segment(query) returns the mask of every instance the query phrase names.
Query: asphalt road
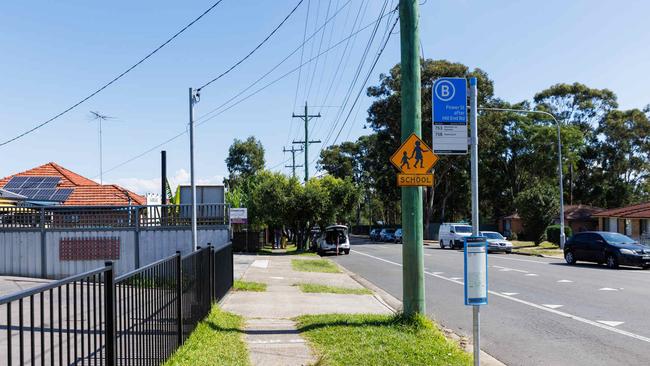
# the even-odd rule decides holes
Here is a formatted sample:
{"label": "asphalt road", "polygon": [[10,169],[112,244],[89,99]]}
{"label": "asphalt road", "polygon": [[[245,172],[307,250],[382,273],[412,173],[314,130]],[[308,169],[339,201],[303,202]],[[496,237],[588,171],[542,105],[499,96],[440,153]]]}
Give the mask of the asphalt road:
{"label": "asphalt road", "polygon": [[[490,254],[488,260],[489,304],[481,307],[482,349],[508,365],[650,365],[650,270],[629,268],[614,270],[601,266],[584,263],[573,266],[566,265],[563,260],[503,254]],[[424,252],[427,314],[442,325],[462,335],[472,336],[472,309],[463,304],[463,252],[425,245]],[[352,250],[350,255],[330,258],[375,284],[397,298],[402,299],[402,244],[375,243],[360,239],[352,239]]]}

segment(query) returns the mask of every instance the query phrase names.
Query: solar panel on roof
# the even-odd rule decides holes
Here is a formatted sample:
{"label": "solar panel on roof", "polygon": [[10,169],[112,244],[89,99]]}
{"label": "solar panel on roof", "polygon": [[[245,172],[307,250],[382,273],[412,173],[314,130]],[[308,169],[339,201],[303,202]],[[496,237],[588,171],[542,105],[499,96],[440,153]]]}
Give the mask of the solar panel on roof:
{"label": "solar panel on roof", "polygon": [[32,197],[32,199],[41,201],[47,201],[51,200],[51,197],[56,193],[56,189],[51,188],[48,188],[44,189],[39,189],[37,193]]}
{"label": "solar panel on roof", "polygon": [[37,188],[41,181],[42,181],[42,177],[28,177],[27,181],[20,187],[23,188]]}
{"label": "solar panel on roof", "polygon": [[56,188],[57,184],[59,183],[60,179],[59,177],[43,177],[43,179],[38,186],[38,188]]}
{"label": "solar panel on roof", "polygon": [[67,200],[67,199],[73,191],[74,190],[69,188],[66,188],[62,189],[57,189],[50,199],[52,201],[62,202]]}
{"label": "solar panel on roof", "polygon": [[23,183],[27,180],[28,177],[22,176],[17,176],[19,177],[14,177],[10,179],[8,183],[3,187],[6,189],[17,189],[21,187]]}
{"label": "solar panel on roof", "polygon": [[34,199],[34,196],[38,193],[39,189],[35,188],[22,188],[19,194],[20,194],[28,198],[29,199]]}

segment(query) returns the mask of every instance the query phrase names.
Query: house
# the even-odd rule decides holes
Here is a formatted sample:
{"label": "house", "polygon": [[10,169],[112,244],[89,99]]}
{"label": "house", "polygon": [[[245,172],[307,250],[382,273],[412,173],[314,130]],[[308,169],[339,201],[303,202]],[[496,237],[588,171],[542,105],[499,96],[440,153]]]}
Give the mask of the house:
{"label": "house", "polygon": [[[598,228],[598,220],[594,215],[603,211],[602,208],[586,205],[564,205],[564,213],[565,225],[571,227],[573,233],[584,231],[595,230]],[[521,218],[517,212],[508,216],[502,217],[498,223],[498,228],[500,232],[509,237],[513,234],[519,235],[523,233],[523,223]],[[559,224],[560,220],[558,216],[554,221],[555,224]]]}
{"label": "house", "polygon": [[[596,230],[598,227],[598,219],[593,216],[596,214],[603,211],[603,209],[598,207],[579,204],[581,205],[566,205],[564,214],[565,220],[565,225],[571,227],[573,233],[585,231]],[[558,225],[560,221],[559,217],[553,222]]]}
{"label": "house", "polygon": [[631,237],[638,240],[650,236],[650,202],[643,203],[612,209],[602,211],[594,215],[598,220],[598,229],[604,231],[617,232]]}
{"label": "house", "polygon": [[0,188],[15,194],[25,196],[24,204],[35,206],[50,206],[54,205],[71,206],[119,206],[146,205],[146,198],[117,185],[103,185],[69,170],[53,162],[52,162],[0,179]]}

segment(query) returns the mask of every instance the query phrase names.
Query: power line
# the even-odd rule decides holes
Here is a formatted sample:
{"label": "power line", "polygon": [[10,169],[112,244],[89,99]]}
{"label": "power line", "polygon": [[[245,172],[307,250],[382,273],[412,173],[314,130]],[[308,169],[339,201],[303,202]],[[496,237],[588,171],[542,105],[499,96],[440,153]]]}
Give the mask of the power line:
{"label": "power line", "polygon": [[[303,41],[299,48],[301,49],[300,64],[303,62],[304,52],[304,46],[306,42],[307,29],[308,23],[311,0],[309,0],[306,14],[303,35]],[[292,110],[295,110],[300,83],[302,73],[300,69],[298,75],[294,97],[294,101]],[[293,118],[291,118],[290,123],[290,128],[288,133],[286,142],[290,142],[289,141],[293,127]]]}
{"label": "power line", "polygon": [[76,103],[66,109],[53,117],[18,135],[10,139],[0,143],[0,147],[6,145],[23,137],[39,129],[57,119],[80,105],[93,97],[120,79],[152,56],[168,44],[202,18],[222,2],[223,0],[217,1],[200,15],[189,23],[159,46],[137,62],[104,85]]}
{"label": "power line", "polygon": [[389,41],[391,33],[395,27],[400,17],[397,17],[394,22],[390,32],[388,34],[382,47],[376,57],[362,85],[356,97],[352,107],[348,113],[345,120],[335,138],[332,144],[335,144],[339,137],[344,127],[347,123],[352,111],[358,100],[364,88],[379,60]]}
{"label": "power line", "polygon": [[275,27],[271,33],[267,35],[267,37],[245,56],[219,75],[203,85],[196,90],[199,91],[213,83],[221,78],[227,74],[238,66],[251,56],[269,40],[286,22],[295,12],[304,0],[300,0],[298,3],[291,11],[282,21],[279,25]]}
{"label": "power line", "polygon": [[[216,117],[239,104],[299,70],[305,65],[311,62],[315,59],[337,47],[347,40],[355,36],[380,21],[389,14],[385,14],[374,21],[362,27],[358,30],[335,44],[314,57],[302,63],[297,67],[289,71],[246,96],[236,101],[231,105],[222,110],[222,108],[232,101],[243,94],[257,84],[288,59],[292,55],[300,49],[297,48],[288,56],[270,70],[237,94],[216,108],[200,117],[197,120],[196,126],[201,125]],[[131,162],[164,145],[178,138],[187,133],[187,131],[183,131],[167,140],[109,169],[105,173],[112,171]],[[208,117],[207,116],[218,111],[220,112]],[[344,6],[348,4],[352,0],[349,0]],[[287,159],[281,163],[286,163]]]}

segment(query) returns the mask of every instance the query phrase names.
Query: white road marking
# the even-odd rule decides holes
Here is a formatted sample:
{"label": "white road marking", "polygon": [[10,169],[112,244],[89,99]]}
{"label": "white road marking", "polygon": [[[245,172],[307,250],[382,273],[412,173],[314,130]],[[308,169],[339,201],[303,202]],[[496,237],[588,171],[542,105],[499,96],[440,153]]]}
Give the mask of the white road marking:
{"label": "white road marking", "polygon": [[510,292],[502,292],[503,295],[510,296],[514,296],[519,294],[520,293]]}
{"label": "white road marking", "polygon": [[617,321],[608,321],[598,320],[598,322],[612,327],[615,327],[619,325],[624,323],[625,322]]}
{"label": "white road marking", "polygon": [[542,304],[543,306],[553,309],[559,308],[563,306],[564,305],[550,304]]}
{"label": "white road marking", "polygon": [[278,280],[282,280],[285,278],[283,277],[276,276],[272,276],[269,278]]}
{"label": "white road marking", "polygon": [[252,267],[261,268],[267,268],[268,266],[269,260],[254,260],[251,265]]}
{"label": "white road marking", "polygon": [[574,281],[570,280],[562,279],[563,280],[559,280],[556,282],[561,283],[571,283]]}
{"label": "white road marking", "polygon": [[618,289],[605,287],[604,288],[600,288],[599,291],[618,291]]}
{"label": "white road marking", "polygon": [[424,256],[431,256],[431,254],[425,253]]}
{"label": "white road marking", "polygon": [[[537,304],[493,291],[488,291],[490,294],[541,310],[563,317],[571,319],[579,322],[597,327],[615,333],[639,340],[650,344],[650,337],[643,336],[630,332],[619,329],[601,322],[594,321],[554,309],[548,308]],[[357,253],[381,261],[401,267],[403,266],[401,264],[354,250],[352,250]],[[461,285],[464,284],[461,282],[452,280],[448,278],[428,272],[424,272],[427,274],[434,277]]]}
{"label": "white road marking", "polygon": [[456,281],[461,280],[464,278],[460,277],[451,277],[449,278]]}
{"label": "white road marking", "polygon": [[524,275],[527,276],[532,276],[530,277],[534,276],[538,276],[538,274],[530,273]]}
{"label": "white road marking", "polygon": [[434,275],[439,275],[445,273],[443,272],[433,272]]}
{"label": "white road marking", "polygon": [[506,267],[499,266],[495,265],[494,265],[491,267],[497,268],[501,269],[499,270],[505,272],[512,271],[524,273],[528,273],[528,271],[517,269]]}

